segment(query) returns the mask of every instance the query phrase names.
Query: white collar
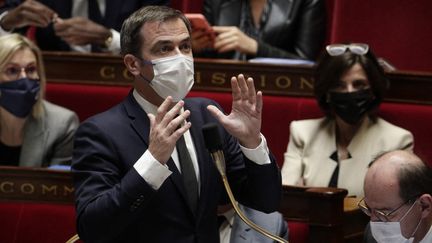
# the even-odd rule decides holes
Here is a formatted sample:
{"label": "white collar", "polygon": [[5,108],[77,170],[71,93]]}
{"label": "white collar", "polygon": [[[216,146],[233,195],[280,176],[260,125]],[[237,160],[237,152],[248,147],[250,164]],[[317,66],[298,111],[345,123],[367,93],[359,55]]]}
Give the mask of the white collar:
{"label": "white collar", "polygon": [[231,209],[222,214],[226,218],[228,223],[229,223],[230,226],[232,226],[234,222],[234,217],[236,213],[234,209],[235,208],[231,208]]}
{"label": "white collar", "polygon": [[140,95],[136,89],[134,89],[133,92],[133,96],[137,102],[140,106],[146,113],[155,114],[157,113],[157,109],[158,107],[154,105],[145,99]]}

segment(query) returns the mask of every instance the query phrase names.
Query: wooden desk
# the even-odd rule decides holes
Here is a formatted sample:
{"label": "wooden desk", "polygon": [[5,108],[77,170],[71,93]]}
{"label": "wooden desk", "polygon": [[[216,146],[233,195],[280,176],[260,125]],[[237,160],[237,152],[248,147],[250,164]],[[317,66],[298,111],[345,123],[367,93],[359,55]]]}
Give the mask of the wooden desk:
{"label": "wooden desk", "polygon": [[[358,199],[346,198],[347,193],[346,189],[329,188],[310,188],[304,187],[284,186],[284,192],[280,210],[287,220],[302,222],[309,224],[309,237],[311,243],[324,243],[361,242],[364,228],[369,219],[356,207]],[[74,190],[72,182],[72,174],[67,171],[59,171],[37,168],[28,168],[0,166],[0,202],[25,202],[74,204]]]}
{"label": "wooden desk", "polygon": [[345,242],[349,243],[362,242],[364,228],[369,220],[367,216],[362,213],[357,207],[358,198],[346,198],[347,190],[336,188],[330,188],[283,186],[283,198],[280,210],[287,221],[295,221],[307,223],[310,229],[309,238],[309,243],[340,243]]}
{"label": "wooden desk", "polygon": [[[215,91],[230,92],[230,77],[241,73],[253,77],[257,88],[263,91],[265,95],[311,96],[312,96],[313,81],[312,74],[314,69],[310,66],[301,65],[299,66],[264,64],[227,60],[205,59],[195,58],[195,84],[193,89]],[[120,56],[114,56],[106,54],[87,54],[64,52],[44,52],[44,59],[46,66],[46,73],[49,82],[84,83],[111,85],[131,85],[132,78],[126,69]],[[388,73],[391,84],[386,100],[391,101],[414,103],[432,104],[432,73],[410,72],[397,71]]]}
{"label": "wooden desk", "polygon": [[60,171],[38,168],[28,168],[18,167],[0,166],[0,201],[12,201],[35,202],[60,203],[65,204],[74,204],[74,189],[72,183],[72,176],[70,172],[66,171]]}

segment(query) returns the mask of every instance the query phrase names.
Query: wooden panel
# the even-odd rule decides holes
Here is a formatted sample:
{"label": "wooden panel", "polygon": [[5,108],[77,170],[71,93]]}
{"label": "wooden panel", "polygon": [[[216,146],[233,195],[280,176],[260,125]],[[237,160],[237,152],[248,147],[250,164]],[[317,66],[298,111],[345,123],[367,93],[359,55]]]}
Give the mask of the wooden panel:
{"label": "wooden panel", "polygon": [[[193,89],[213,91],[230,92],[230,77],[241,73],[253,77],[257,88],[263,91],[264,95],[301,96],[312,96],[313,80],[312,76],[313,70],[312,66],[302,65],[296,66],[252,63],[230,60],[204,59],[195,58],[195,84]],[[114,56],[106,54],[87,54],[63,52],[44,52],[44,57],[48,82],[87,83],[109,85],[131,85],[132,78],[126,69],[120,56]],[[432,73],[410,72],[396,71],[387,74],[392,83],[387,95],[387,101],[405,102],[412,103],[432,104]]]}
{"label": "wooden panel", "polygon": [[364,228],[369,220],[367,216],[360,211],[357,206],[358,198],[346,198],[347,190],[336,188],[329,188],[283,186],[283,198],[280,210],[286,220],[304,222],[308,224],[310,228],[309,239],[309,243],[337,243],[348,242],[353,243],[362,241]]}
{"label": "wooden panel", "polygon": [[0,166],[0,201],[29,201],[38,202],[57,203],[74,204],[74,189],[72,183],[72,177],[70,172],[60,171],[38,168],[30,168],[16,167]]}
{"label": "wooden panel", "polygon": [[[307,223],[310,227],[309,234],[309,242],[314,243],[323,243],[361,242],[363,230],[368,220],[360,211],[356,206],[357,200],[344,197],[348,194],[346,189],[283,186],[283,198],[281,204],[280,211],[287,220]],[[68,171],[59,171],[37,168],[29,168],[0,166],[0,201],[37,202],[74,204],[74,190],[72,182],[72,174]]]}

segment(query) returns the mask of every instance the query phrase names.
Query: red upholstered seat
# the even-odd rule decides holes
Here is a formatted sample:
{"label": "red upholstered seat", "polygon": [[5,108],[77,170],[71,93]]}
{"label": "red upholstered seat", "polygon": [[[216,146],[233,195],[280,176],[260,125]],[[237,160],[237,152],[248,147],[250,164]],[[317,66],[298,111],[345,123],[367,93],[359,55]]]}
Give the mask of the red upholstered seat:
{"label": "red upholstered seat", "polygon": [[368,43],[379,57],[383,57],[398,68],[404,70],[413,70],[432,71],[432,48],[429,43],[432,38],[432,25],[428,24],[431,18],[432,1],[428,0],[404,1],[380,0],[325,0],[333,7],[331,27],[330,43],[349,42],[359,42]]}
{"label": "red upholstered seat", "polygon": [[404,128],[412,132],[414,137],[414,152],[422,158],[427,163],[432,167],[432,150],[430,149],[432,146],[432,129],[429,128],[432,121],[432,106],[430,105],[409,104],[397,103],[383,103],[380,108],[380,116],[396,125]]}
{"label": "red upholstered seat", "polygon": [[75,220],[75,209],[73,204],[68,205],[56,204],[5,202],[0,202],[0,242],[7,243],[25,243],[29,242],[46,243],[58,243],[65,242],[76,233]]}
{"label": "red upholstered seat", "polygon": [[308,224],[300,222],[288,221],[289,235],[288,235],[290,243],[304,243],[308,242],[309,229]]}

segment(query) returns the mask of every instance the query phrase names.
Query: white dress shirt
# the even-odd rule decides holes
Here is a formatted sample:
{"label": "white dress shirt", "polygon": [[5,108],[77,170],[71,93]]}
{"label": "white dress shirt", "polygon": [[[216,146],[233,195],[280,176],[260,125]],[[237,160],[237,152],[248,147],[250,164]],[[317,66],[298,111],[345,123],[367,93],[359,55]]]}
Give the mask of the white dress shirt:
{"label": "white dress shirt", "polygon": [[[134,167],[143,178],[153,189],[158,190],[163,183],[172,173],[167,166],[162,164],[156,160],[150,152],[147,149],[134,165]],[[266,141],[263,135],[261,134],[261,143],[256,149],[248,149],[240,145],[242,151],[248,159],[258,164],[270,164],[269,152]],[[191,157],[197,178],[198,186],[200,186],[199,174],[199,170],[196,151],[189,130],[184,133],[186,145]],[[133,96],[144,111],[151,114],[156,114],[157,107],[146,100],[135,90],[133,92]],[[181,171],[176,148],[175,147],[171,156],[178,170]]]}
{"label": "white dress shirt", "polygon": [[234,221],[235,212],[234,208],[231,208],[231,209],[224,213],[223,214],[223,215],[226,219],[221,225],[219,228],[220,239],[220,243],[230,243],[231,234],[232,228]]}

